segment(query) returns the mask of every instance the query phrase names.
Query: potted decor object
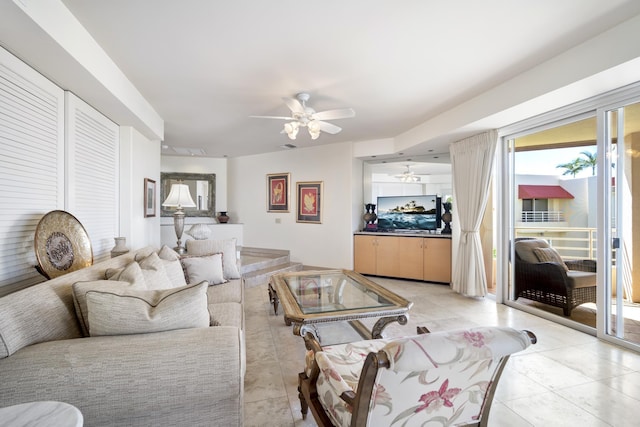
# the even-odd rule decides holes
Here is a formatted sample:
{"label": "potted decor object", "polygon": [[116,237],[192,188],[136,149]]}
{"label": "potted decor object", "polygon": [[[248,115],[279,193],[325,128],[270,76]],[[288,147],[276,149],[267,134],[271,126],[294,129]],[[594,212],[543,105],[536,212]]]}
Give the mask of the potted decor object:
{"label": "potted decor object", "polygon": [[217,217],[218,222],[223,224],[228,222],[230,218],[229,217],[226,211],[221,211]]}

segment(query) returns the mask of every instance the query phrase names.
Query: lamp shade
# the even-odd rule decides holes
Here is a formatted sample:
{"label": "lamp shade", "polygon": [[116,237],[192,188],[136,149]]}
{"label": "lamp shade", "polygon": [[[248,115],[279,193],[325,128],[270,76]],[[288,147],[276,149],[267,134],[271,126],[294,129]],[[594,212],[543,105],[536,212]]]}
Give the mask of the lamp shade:
{"label": "lamp shade", "polygon": [[188,185],[184,184],[172,184],[170,192],[167,198],[162,204],[162,206],[169,207],[194,207],[196,206],[190,194]]}

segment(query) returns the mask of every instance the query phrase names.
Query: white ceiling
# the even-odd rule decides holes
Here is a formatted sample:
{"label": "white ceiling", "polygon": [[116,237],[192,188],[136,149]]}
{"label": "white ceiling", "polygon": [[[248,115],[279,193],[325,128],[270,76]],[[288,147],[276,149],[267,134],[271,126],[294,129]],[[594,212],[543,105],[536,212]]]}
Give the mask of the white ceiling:
{"label": "white ceiling", "polygon": [[[165,121],[165,154],[173,154],[173,147],[201,150],[211,157],[231,157],[278,151],[283,144],[292,143],[299,147],[350,141],[364,141],[395,137],[522,72],[594,36],[640,12],[639,0],[548,0],[526,1],[500,0],[406,0],[399,2],[384,0],[267,1],[143,0],[62,0],[71,11]],[[303,91],[311,94],[310,106],[318,110],[352,107],[357,117],[333,121],[344,130],[336,135],[323,134],[314,142],[303,130],[294,142],[281,132],[284,121],[250,118],[249,115],[289,115],[289,111],[281,99]],[[423,148],[437,154],[449,151],[441,142]]]}

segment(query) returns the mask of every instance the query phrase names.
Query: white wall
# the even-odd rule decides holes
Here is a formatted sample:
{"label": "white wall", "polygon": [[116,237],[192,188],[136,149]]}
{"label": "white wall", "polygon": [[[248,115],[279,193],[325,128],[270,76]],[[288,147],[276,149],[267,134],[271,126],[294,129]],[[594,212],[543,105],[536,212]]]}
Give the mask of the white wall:
{"label": "white wall", "polygon": [[[148,139],[134,128],[123,126],[120,130],[120,236],[127,237],[127,247],[132,250],[150,245],[156,247],[160,247],[160,142]],[[144,218],[144,181],[145,177],[156,181],[156,216]]]}
{"label": "white wall", "polygon": [[[362,162],[353,158],[351,143],[342,143],[228,159],[228,213],[244,224],[244,246],[291,250],[291,260],[314,266],[340,268],[352,268],[353,231],[357,230],[364,210],[359,208],[362,204]],[[322,224],[296,223],[296,183],[302,181],[323,181]],[[267,176],[271,173],[291,173],[290,211],[286,213],[267,213]]]}

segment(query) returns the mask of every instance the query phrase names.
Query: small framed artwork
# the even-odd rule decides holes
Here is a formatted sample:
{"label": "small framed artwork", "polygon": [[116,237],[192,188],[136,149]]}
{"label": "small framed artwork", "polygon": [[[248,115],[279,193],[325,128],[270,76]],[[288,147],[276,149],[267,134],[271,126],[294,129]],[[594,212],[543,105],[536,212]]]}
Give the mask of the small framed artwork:
{"label": "small framed artwork", "polygon": [[296,221],[303,223],[321,223],[322,217],[322,205],[323,201],[322,190],[323,184],[320,180],[313,182],[297,182],[297,210]]}
{"label": "small framed artwork", "polygon": [[152,180],[148,178],[144,178],[144,217],[156,217],[156,181]]}
{"label": "small framed artwork", "polygon": [[268,201],[267,212],[289,212],[290,186],[290,173],[279,173],[277,174],[267,174],[267,197]]}

